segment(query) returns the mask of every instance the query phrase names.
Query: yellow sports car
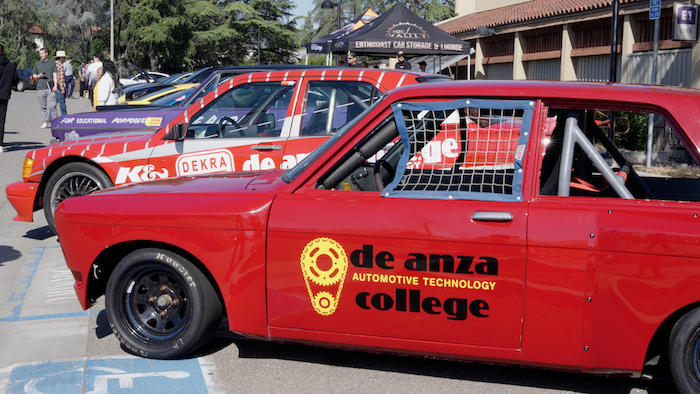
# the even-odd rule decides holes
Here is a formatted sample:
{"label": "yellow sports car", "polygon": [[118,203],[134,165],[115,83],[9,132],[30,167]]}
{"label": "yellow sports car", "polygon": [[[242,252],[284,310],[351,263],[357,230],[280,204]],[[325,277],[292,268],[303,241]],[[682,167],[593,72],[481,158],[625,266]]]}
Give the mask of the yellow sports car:
{"label": "yellow sports car", "polygon": [[141,105],[149,105],[153,101],[162,97],[170,94],[188,89],[200,85],[197,83],[189,83],[187,84],[180,84],[171,86],[146,95],[141,97],[137,100],[126,101],[124,95],[120,96],[118,100],[118,104]]}

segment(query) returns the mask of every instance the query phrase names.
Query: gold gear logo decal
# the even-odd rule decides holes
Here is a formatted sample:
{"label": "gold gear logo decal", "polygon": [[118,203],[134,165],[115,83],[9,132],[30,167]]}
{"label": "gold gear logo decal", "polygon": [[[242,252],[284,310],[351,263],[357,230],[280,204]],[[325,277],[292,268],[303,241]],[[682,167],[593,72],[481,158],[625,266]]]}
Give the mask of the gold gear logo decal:
{"label": "gold gear logo decal", "polygon": [[302,272],[312,305],[317,313],[324,316],[329,316],[334,313],[337,308],[339,300],[349,263],[347,256],[342,246],[337,242],[329,238],[323,237],[312,240],[306,245],[301,255],[300,262]]}

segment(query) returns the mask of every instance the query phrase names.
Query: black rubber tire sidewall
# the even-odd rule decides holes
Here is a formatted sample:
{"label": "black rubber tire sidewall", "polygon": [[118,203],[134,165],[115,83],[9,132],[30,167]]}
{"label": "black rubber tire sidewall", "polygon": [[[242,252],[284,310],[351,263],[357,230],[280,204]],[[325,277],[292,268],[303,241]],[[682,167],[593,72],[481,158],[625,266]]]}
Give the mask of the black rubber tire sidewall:
{"label": "black rubber tire sidewall", "polygon": [[51,196],[59,181],[63,176],[72,172],[84,173],[95,179],[102,184],[103,188],[108,188],[113,186],[113,183],[109,177],[100,169],[90,164],[86,163],[75,162],[64,165],[51,175],[44,189],[43,200],[43,207],[45,216],[48,224],[51,230],[56,233],[55,221],[52,209],[50,209],[51,203]]}
{"label": "black rubber tire sidewall", "polygon": [[700,361],[694,360],[700,350],[700,309],[699,307],[685,314],[681,319],[679,319],[672,329],[669,341],[669,349],[668,353],[671,372],[672,377],[677,389],[682,393],[696,393],[700,392],[700,374],[697,373],[697,367],[693,366],[700,363]]}
{"label": "black rubber tire sidewall", "polygon": [[[189,354],[206,343],[219,325],[223,308],[218,296],[208,279],[188,260],[177,254],[159,249],[142,249],[129,254],[115,268],[108,281],[105,293],[106,313],[112,330],[123,345],[133,354],[144,357],[161,359],[176,358]],[[182,282],[188,284],[189,296],[187,303],[186,323],[178,334],[166,342],[158,344],[149,344],[132,334],[124,314],[128,305],[120,305],[124,300],[121,293],[130,276],[136,274],[145,266],[153,266],[154,264],[168,270]]]}

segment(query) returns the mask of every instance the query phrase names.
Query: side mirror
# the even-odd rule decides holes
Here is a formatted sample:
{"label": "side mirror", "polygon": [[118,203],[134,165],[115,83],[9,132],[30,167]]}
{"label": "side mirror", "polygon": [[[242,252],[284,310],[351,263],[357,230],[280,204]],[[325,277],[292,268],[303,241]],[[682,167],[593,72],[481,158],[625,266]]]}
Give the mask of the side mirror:
{"label": "side mirror", "polygon": [[180,123],[175,125],[174,125],[171,131],[165,138],[165,139],[170,140],[180,141],[185,139],[187,131],[187,124],[185,123]]}

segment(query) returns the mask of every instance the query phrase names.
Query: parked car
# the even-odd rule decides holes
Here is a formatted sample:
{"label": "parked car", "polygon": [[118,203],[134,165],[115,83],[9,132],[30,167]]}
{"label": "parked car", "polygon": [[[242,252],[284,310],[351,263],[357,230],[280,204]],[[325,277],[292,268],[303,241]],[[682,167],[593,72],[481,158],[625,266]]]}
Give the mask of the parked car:
{"label": "parked car", "polygon": [[[227,79],[225,83],[212,83],[210,94],[196,99],[191,106],[183,108],[165,123],[160,118],[112,117],[110,123],[131,122],[163,127],[156,131],[149,130],[119,134],[108,134],[62,142],[29,152],[23,164],[23,181],[6,187],[7,195],[18,213],[17,220],[33,221],[33,212],[43,207],[50,227],[54,228],[53,211],[63,199],[115,185],[183,175],[291,167],[390,89],[427,80],[442,80],[432,74],[389,70],[303,69],[246,74]],[[102,119],[93,117],[76,117],[76,121]],[[186,131],[179,125],[187,123]]]}
{"label": "parked car", "polygon": [[34,74],[32,69],[17,69],[18,80],[17,84],[12,88],[15,90],[21,92],[25,90],[36,90],[37,80],[31,76]]}
{"label": "parked car", "polygon": [[[700,346],[700,218],[700,131],[694,109],[700,106],[700,94],[689,89],[609,84],[520,81],[465,81],[407,86],[388,93],[290,170],[198,176],[134,184],[63,201],[55,213],[57,233],[81,303],[85,309],[104,294],[107,319],[124,349],[147,358],[185,357],[203,345],[226,315],[230,330],[253,338],[422,356],[549,368],[609,375],[640,376],[659,363],[666,363],[680,392],[699,391],[698,350]],[[607,137],[634,127],[643,134],[651,114],[665,156],[656,151],[657,171],[643,165],[634,167]],[[199,116],[179,118],[172,126],[176,134],[190,129]],[[199,166],[226,162],[223,156],[184,161]],[[638,127],[625,120],[641,119]]]}
{"label": "parked car", "polygon": [[235,70],[260,71],[266,67],[262,66],[246,67],[240,66],[219,66],[215,67],[206,67],[190,74],[190,75],[178,81],[166,79],[161,81],[140,84],[133,86],[127,86],[122,89],[122,94],[118,99],[119,103],[124,103],[133,100],[138,99],[143,96],[166,88],[176,83],[203,83],[214,71]]}
{"label": "parked car", "polygon": [[[208,68],[206,72],[200,71],[187,78],[185,83],[194,83],[202,85],[198,91],[191,95],[187,100],[175,102],[168,105],[147,105],[139,107],[125,104],[123,105],[97,106],[97,112],[89,112],[66,115],[52,120],[52,135],[59,141],[98,134],[122,131],[142,131],[149,129],[154,131],[173,119],[215,87],[224,79],[230,76],[266,70],[278,70],[309,69],[311,68],[291,65],[283,66],[262,66],[226,67]],[[157,91],[171,87],[174,85],[162,85]]]}
{"label": "parked car", "polygon": [[126,78],[120,78],[119,81],[122,85],[126,86],[143,83],[150,82],[156,82],[160,81],[165,78],[171,76],[168,74],[159,72],[147,71],[147,76],[142,73],[138,73]]}
{"label": "parked car", "polygon": [[152,105],[157,100],[163,97],[178,93],[186,90],[190,91],[194,91],[200,84],[175,84],[170,87],[145,95],[136,100],[129,101],[127,105]]}

